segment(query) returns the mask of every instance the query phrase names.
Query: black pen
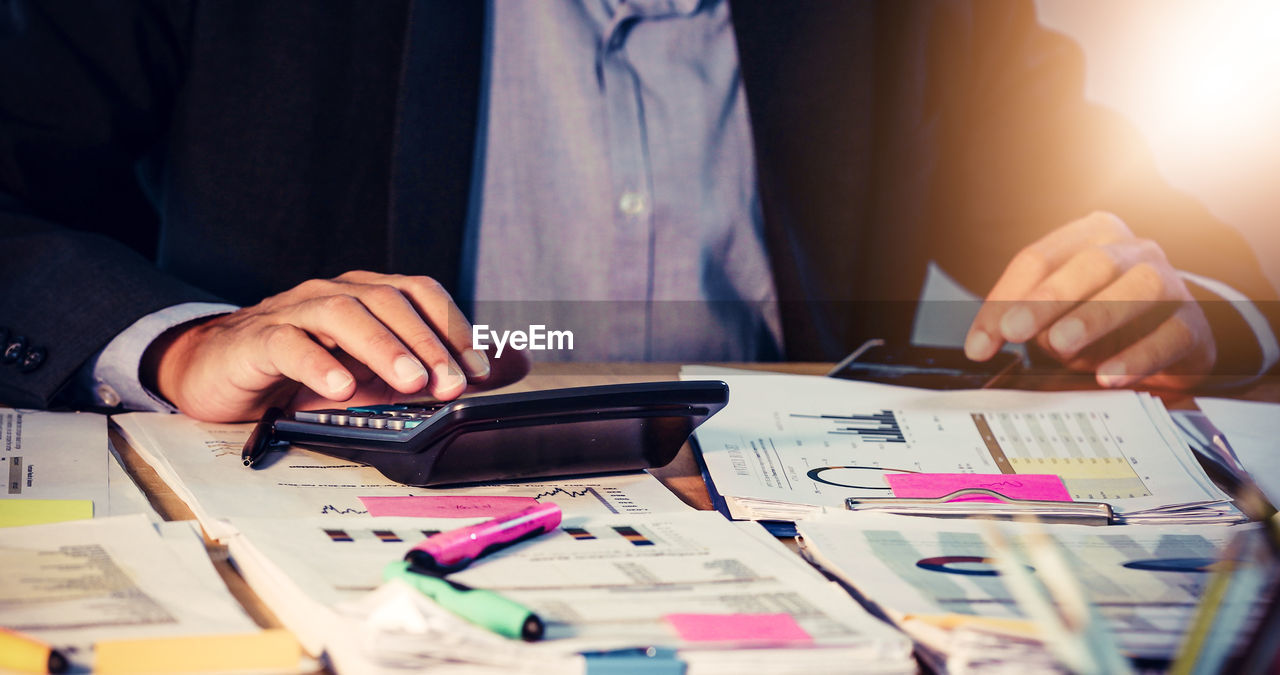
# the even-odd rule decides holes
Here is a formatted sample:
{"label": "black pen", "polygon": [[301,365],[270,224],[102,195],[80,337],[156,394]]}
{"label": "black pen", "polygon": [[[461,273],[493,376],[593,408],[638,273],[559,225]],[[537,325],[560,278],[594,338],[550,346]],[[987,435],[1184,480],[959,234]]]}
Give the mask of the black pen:
{"label": "black pen", "polygon": [[242,460],[245,466],[250,467],[265,454],[271,443],[274,431],[274,424],[283,414],[282,408],[270,407],[265,412],[252,431],[242,451]]}

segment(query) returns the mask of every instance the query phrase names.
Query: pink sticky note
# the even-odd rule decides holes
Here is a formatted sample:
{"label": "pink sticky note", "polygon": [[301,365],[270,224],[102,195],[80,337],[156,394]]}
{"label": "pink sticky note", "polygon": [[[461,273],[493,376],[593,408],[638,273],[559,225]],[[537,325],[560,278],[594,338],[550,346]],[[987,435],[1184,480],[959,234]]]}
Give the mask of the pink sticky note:
{"label": "pink sticky note", "polygon": [[664,618],[683,640],[694,642],[721,641],[774,643],[785,642],[812,642],[811,636],[788,614],[667,614]]}
{"label": "pink sticky note", "polygon": [[460,518],[471,517],[495,517],[516,511],[539,503],[532,497],[500,496],[483,497],[473,496],[372,496],[360,498],[371,516],[448,517]]}
{"label": "pink sticky note", "polygon": [[[896,498],[937,498],[965,488],[985,488],[1015,499],[1073,501],[1060,476],[1049,474],[978,474],[956,473],[886,473],[885,477]],[[955,501],[978,501],[993,502],[997,500],[984,496],[965,496]]]}

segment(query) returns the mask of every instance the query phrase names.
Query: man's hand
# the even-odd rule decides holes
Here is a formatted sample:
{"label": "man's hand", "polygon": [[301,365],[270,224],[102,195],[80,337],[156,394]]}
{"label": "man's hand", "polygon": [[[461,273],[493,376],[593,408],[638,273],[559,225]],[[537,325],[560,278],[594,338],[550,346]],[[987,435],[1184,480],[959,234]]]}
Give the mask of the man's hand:
{"label": "man's hand", "polygon": [[1218,353],[1207,319],[1157,243],[1137,238],[1119,218],[1109,213],[1095,213],[1053,231],[1017,254],[990,292],[971,327],[965,345],[965,353],[974,360],[987,361],[1005,342],[1022,343],[1035,338],[1039,345],[1070,368],[1095,372],[1098,384],[1105,387],[1121,387],[1139,383],[1155,387],[1189,388],[1210,373]]}
{"label": "man's hand", "polygon": [[521,377],[529,368],[521,352],[492,365],[483,352],[473,350],[471,326],[446,291],[431,278],[352,271],[330,280],[310,280],[258,304],[167,334],[150,347],[143,363],[143,379],[186,414],[203,420],[221,422],[253,420],[272,404],[297,409],[331,407],[337,402],[360,405],[423,397],[427,393],[441,401],[457,398],[469,382],[504,383]]}

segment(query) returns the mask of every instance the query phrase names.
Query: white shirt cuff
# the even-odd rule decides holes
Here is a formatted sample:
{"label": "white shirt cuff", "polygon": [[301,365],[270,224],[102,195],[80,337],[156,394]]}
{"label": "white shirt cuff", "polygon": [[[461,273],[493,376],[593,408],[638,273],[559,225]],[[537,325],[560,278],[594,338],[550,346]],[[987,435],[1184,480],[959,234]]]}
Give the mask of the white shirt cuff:
{"label": "white shirt cuff", "polygon": [[176,408],[141,384],[139,372],[144,353],[154,340],[170,329],[185,323],[206,317],[233,312],[240,308],[234,305],[215,303],[192,302],[172,306],[144,316],[119,334],[85,367],[91,378],[88,387],[92,398],[100,405],[107,407],[121,406],[133,410],[176,412]]}
{"label": "white shirt cuff", "polygon": [[1262,357],[1262,364],[1256,376],[1266,372],[1280,360],[1280,346],[1275,335],[1265,317],[1253,302],[1243,294],[1222,282],[1185,271],[1178,271],[1183,278],[1221,297],[1237,310],[1253,332],[1258,342]]}

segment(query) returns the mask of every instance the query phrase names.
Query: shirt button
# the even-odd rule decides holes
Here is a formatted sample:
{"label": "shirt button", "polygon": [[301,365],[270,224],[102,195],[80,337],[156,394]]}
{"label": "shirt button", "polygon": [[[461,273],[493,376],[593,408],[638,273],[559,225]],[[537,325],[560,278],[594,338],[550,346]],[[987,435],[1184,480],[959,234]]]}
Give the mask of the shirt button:
{"label": "shirt button", "polygon": [[109,407],[114,407],[120,404],[121,400],[119,395],[109,384],[101,383],[96,389],[97,398],[102,405]]}
{"label": "shirt button", "polygon": [[643,214],[648,208],[647,198],[643,193],[631,191],[628,191],[623,193],[619,201],[619,208],[621,212],[629,216],[637,216]]}

